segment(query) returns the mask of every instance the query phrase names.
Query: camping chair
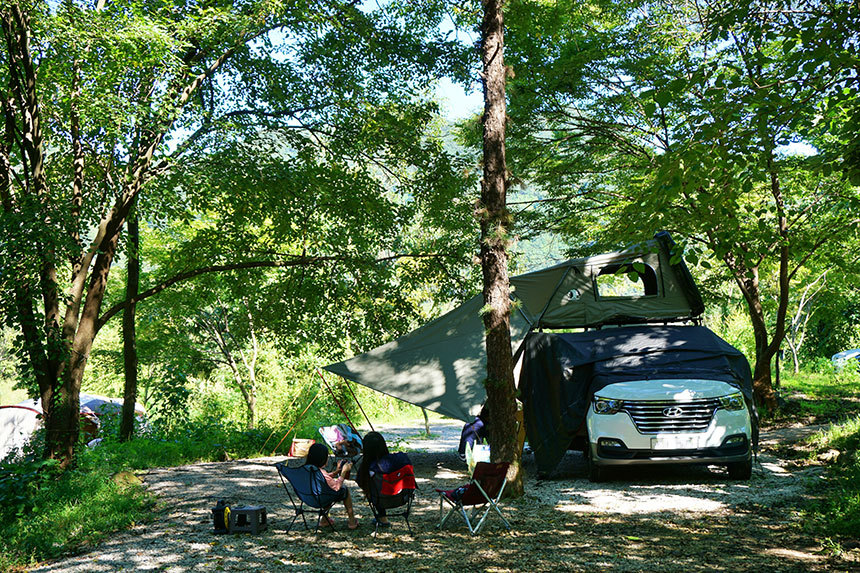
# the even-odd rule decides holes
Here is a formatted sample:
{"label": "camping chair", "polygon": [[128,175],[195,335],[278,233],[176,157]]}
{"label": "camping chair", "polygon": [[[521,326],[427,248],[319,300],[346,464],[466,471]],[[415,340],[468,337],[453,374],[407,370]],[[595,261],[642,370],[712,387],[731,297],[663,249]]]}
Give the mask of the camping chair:
{"label": "camping chair", "polygon": [[[301,516],[307,531],[308,525],[305,519],[307,508],[314,510],[309,512],[317,514],[317,523],[314,533],[320,529],[320,523],[325,519],[334,530],[333,522],[329,518],[328,514],[335,502],[341,499],[343,493],[331,489],[326,482],[319,468],[307,464],[292,469],[281,462],[275,465],[284,488],[293,506],[295,514],[287,530],[288,533],[299,516]],[[290,492],[291,488],[296,495],[295,499]],[[287,487],[288,482],[291,487]]]}
{"label": "camping chair", "polygon": [[[389,473],[383,473],[379,468],[379,462],[374,462],[370,468],[374,473],[370,483],[370,496],[368,501],[374,516],[375,526],[374,535],[378,534],[380,524],[381,510],[385,510],[385,518],[404,516],[409,533],[412,534],[409,517],[415,493],[417,488],[413,466],[406,453],[397,453],[386,456],[389,462],[387,465],[393,468]],[[396,513],[390,513],[392,509],[400,508],[405,506],[405,509]]]}
{"label": "camping chair", "polygon": [[319,432],[325,442],[332,451],[336,459],[345,459],[355,463],[356,459],[359,458],[362,452],[362,439],[349,425],[341,423],[336,425],[319,427]]}
{"label": "camping chair", "polygon": [[[508,462],[496,463],[478,462],[468,484],[451,490],[436,490],[440,496],[440,517],[443,511],[443,501],[451,506],[449,512],[443,517],[436,529],[442,528],[448,519],[453,513],[458,512],[462,515],[471,534],[476,535],[482,527],[491,509],[495,510],[510,531],[511,526],[502,514],[498,506],[498,502],[501,497],[507,481]],[[484,510],[474,527],[473,522],[481,510]],[[465,507],[472,507],[471,521],[467,512]]]}

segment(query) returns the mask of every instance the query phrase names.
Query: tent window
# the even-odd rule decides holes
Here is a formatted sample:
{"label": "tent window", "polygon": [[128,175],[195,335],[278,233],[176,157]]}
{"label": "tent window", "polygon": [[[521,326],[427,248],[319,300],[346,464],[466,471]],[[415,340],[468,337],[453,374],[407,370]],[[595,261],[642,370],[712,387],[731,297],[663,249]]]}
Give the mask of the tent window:
{"label": "tent window", "polygon": [[600,270],[596,278],[596,283],[598,296],[602,298],[630,298],[646,296],[654,296],[658,294],[656,270],[643,262],[629,263],[607,265]]}
{"label": "tent window", "polygon": [[576,289],[572,289],[564,295],[562,299],[562,304],[566,304],[570,302],[580,300],[581,296],[580,292]]}

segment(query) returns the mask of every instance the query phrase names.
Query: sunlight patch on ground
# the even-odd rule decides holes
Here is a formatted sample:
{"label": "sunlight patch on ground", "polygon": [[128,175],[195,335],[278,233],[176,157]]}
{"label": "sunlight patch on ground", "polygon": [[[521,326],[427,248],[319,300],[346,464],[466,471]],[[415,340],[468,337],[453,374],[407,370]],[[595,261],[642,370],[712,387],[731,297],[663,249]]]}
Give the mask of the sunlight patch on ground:
{"label": "sunlight patch on ground", "polygon": [[725,507],[724,503],[714,500],[691,496],[670,494],[650,495],[639,492],[635,496],[621,492],[605,490],[581,491],[570,499],[562,499],[556,504],[555,509],[569,513],[592,513],[596,512],[628,514],[633,513],[653,513],[665,511],[716,511]]}
{"label": "sunlight patch on ground", "polygon": [[777,548],[766,549],[765,552],[776,557],[786,558],[803,561],[815,561],[820,559],[820,556],[790,549],[777,547]]}
{"label": "sunlight patch on ground", "polygon": [[437,472],[434,477],[434,479],[463,479],[463,474],[459,472],[454,472],[445,468],[440,468]]}
{"label": "sunlight patch on ground", "polygon": [[792,473],[777,463],[773,462],[769,462],[761,461],[760,463],[763,469],[771,474],[775,476],[780,475],[787,477],[792,477]]}

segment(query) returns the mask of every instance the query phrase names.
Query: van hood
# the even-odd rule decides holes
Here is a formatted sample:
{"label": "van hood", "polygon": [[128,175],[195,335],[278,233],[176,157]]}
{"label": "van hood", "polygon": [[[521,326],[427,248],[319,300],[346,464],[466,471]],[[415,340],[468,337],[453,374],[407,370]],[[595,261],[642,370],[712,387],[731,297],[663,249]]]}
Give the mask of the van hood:
{"label": "van hood", "polygon": [[666,379],[664,380],[647,380],[623,382],[607,385],[595,394],[596,397],[620,400],[655,401],[671,400],[684,402],[696,399],[714,398],[741,391],[736,387],[723,381],[700,379]]}

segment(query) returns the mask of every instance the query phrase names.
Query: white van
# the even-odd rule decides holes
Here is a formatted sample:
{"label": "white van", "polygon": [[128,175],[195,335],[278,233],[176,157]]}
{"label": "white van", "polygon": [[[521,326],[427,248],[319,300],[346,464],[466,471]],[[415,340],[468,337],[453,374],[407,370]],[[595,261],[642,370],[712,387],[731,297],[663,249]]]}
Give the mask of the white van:
{"label": "white van", "polygon": [[604,387],[594,394],[586,419],[588,442],[589,479],[594,482],[604,479],[608,467],[647,464],[705,463],[726,465],[731,479],[750,479],[752,466],[752,420],[741,390],[723,381],[700,379],[658,379],[614,383]]}

